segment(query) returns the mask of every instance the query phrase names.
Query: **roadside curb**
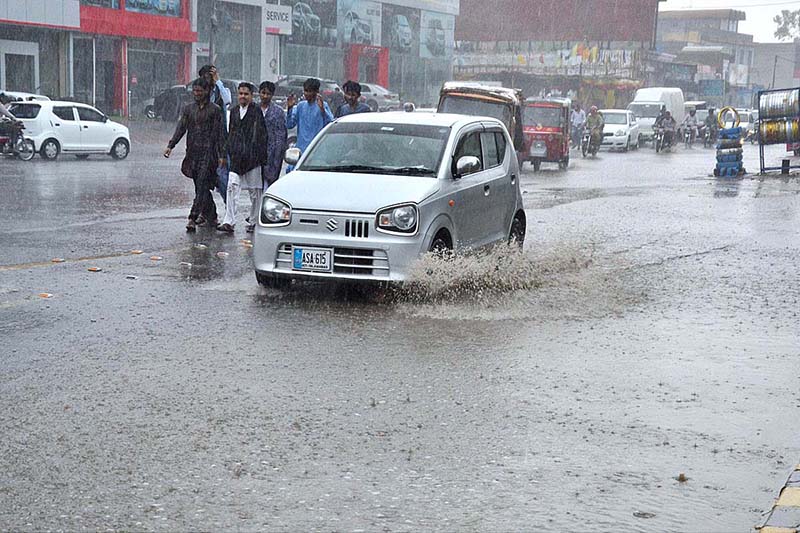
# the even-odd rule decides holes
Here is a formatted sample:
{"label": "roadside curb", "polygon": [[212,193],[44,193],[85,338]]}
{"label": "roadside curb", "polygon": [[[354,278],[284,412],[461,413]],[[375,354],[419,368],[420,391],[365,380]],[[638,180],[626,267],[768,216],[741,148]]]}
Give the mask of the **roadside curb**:
{"label": "roadside curb", "polygon": [[800,533],[800,464],[798,464],[792,472],[783,488],[782,488],[776,501],[763,523],[755,528],[759,533]]}

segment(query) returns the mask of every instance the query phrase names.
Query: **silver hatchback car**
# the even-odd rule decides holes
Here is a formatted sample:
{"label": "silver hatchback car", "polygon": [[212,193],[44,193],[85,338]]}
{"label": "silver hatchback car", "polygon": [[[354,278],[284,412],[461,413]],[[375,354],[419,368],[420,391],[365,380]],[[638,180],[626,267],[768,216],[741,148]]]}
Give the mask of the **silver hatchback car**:
{"label": "silver hatchback car", "polygon": [[505,127],[497,119],[457,115],[392,112],[349,115],[332,123],[315,138],[302,157],[295,148],[287,151],[287,163],[296,163],[296,169],[278,181],[264,195],[254,238],[254,264],[258,281],[267,286],[291,278],[385,282],[402,282],[408,279],[410,267],[424,252],[473,249],[514,240],[521,246],[525,236],[526,219],[519,187],[519,169],[513,146]]}

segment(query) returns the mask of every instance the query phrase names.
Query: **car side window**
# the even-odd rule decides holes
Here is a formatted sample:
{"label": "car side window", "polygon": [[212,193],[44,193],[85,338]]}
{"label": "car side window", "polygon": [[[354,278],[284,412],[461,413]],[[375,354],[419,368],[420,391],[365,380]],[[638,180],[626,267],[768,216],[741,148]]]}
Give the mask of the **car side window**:
{"label": "car side window", "polygon": [[494,134],[497,147],[498,159],[500,164],[504,163],[505,157],[507,144],[505,135],[501,132],[495,132]]}
{"label": "car side window", "polygon": [[481,165],[478,171],[484,170],[480,138],[480,132],[474,132],[468,134],[460,140],[453,159],[453,171],[455,171],[455,167],[459,159],[466,156],[473,156],[477,158],[481,161]]}
{"label": "car side window", "polygon": [[483,147],[483,159],[485,168],[492,168],[500,165],[501,161],[500,161],[494,132],[485,132],[480,134],[482,149]]}
{"label": "car side window", "polygon": [[73,111],[73,107],[62,106],[60,107],[53,107],[53,114],[59,118],[66,121],[73,121],[75,120]]}
{"label": "car side window", "polygon": [[98,112],[90,108],[78,107],[78,114],[81,121],[96,122],[104,122],[104,116]]}

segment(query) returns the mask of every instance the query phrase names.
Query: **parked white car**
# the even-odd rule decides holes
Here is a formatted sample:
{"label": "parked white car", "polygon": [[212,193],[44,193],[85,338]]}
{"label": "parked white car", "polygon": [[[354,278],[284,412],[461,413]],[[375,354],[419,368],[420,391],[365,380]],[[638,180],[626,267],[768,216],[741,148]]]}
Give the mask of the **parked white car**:
{"label": "parked white car", "polygon": [[61,153],[74,155],[83,160],[92,154],[107,154],[118,160],[126,158],[130,151],[130,138],[129,129],[123,125],[112,121],[105,115],[93,107],[85,104],[62,101],[29,101],[13,103],[9,109],[25,126],[25,136],[34,142],[35,150],[39,152],[42,158],[49,160],[56,159]]}
{"label": "parked white car", "polygon": [[290,278],[384,282],[404,282],[417,259],[426,252],[461,251],[512,241],[521,245],[525,237],[526,220],[519,184],[520,173],[513,144],[502,122],[492,118],[431,113],[422,120],[417,113],[392,112],[355,114],[337,120],[320,133],[300,158],[299,149],[287,150],[286,162],[297,166],[271,186],[263,198],[258,224],[255,230],[253,256],[258,283],[274,286]]}
{"label": "parked white car", "polygon": [[600,111],[604,119],[604,124],[603,139],[601,145],[602,148],[616,149],[624,151],[638,147],[640,138],[640,130],[638,122],[634,114],[630,111],[622,109],[607,109]]}

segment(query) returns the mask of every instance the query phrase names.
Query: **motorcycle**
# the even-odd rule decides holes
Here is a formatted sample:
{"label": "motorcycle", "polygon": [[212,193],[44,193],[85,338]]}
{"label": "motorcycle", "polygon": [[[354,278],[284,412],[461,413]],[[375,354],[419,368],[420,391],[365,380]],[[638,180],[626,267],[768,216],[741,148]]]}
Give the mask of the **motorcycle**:
{"label": "motorcycle", "polygon": [[588,128],[584,128],[584,130],[581,142],[581,149],[582,157],[586,158],[587,153],[593,157],[596,155],[599,149],[599,142],[593,142],[591,132]]}
{"label": "motorcycle", "polygon": [[657,154],[672,147],[672,142],[667,140],[666,135],[666,131],[664,127],[660,127],[656,129],[654,140],[654,146]]}
{"label": "motorcycle", "polygon": [[24,126],[23,122],[16,122],[9,120],[2,120],[0,123],[0,155],[7,156],[14,156],[24,161],[30,161],[35,155],[33,140],[25,139],[23,134]]}
{"label": "motorcycle", "polygon": [[703,129],[703,144],[704,148],[713,147],[715,143],[718,133],[716,129],[706,126]]}
{"label": "motorcycle", "polygon": [[685,127],[683,133],[685,146],[687,149],[692,147],[694,141],[695,135],[695,131],[693,127]]}

